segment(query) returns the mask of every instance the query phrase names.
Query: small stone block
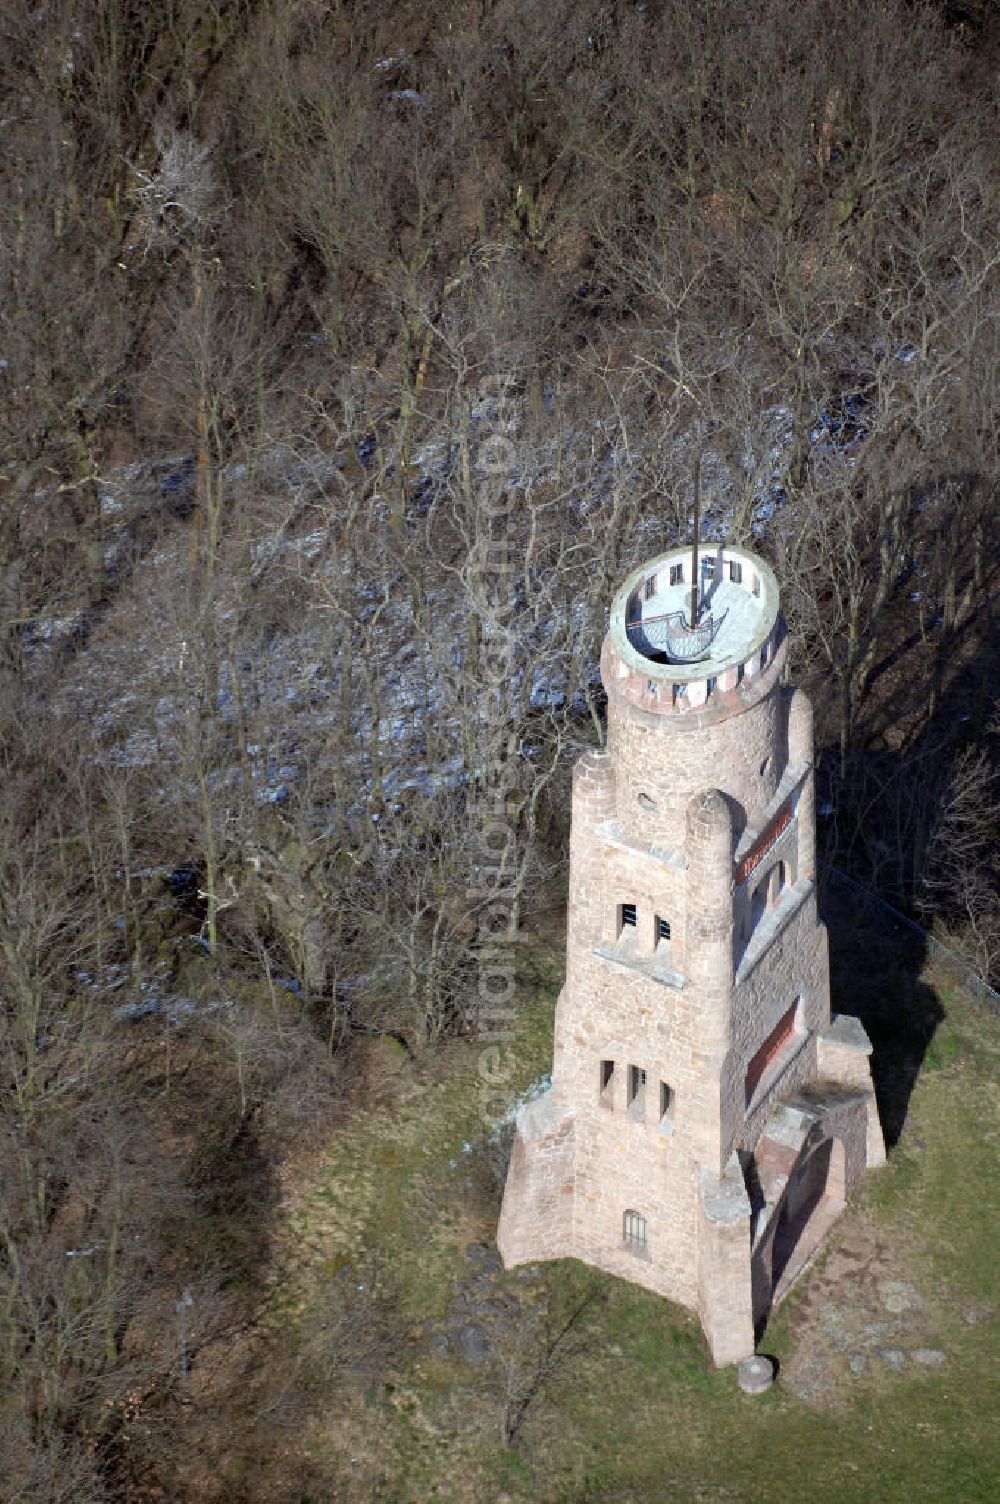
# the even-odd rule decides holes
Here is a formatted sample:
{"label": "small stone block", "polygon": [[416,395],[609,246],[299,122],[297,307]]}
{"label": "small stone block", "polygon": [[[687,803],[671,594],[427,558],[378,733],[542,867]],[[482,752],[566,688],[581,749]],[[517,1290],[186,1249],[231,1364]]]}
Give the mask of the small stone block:
{"label": "small stone block", "polygon": [[757,1394],[765,1392],[772,1386],[774,1379],[774,1365],[770,1359],[761,1355],[755,1355],[745,1359],[739,1364],[737,1376],[740,1389],[746,1394]]}

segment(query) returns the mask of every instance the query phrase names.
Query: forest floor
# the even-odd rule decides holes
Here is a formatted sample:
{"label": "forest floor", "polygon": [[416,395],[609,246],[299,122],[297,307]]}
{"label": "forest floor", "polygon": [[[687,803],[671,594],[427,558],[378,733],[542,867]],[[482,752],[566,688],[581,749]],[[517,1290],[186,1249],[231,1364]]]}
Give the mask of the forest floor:
{"label": "forest floor", "polygon": [[[695,1317],[665,1301],[571,1261],[504,1272],[493,1244],[504,1163],[502,1148],[477,1120],[477,1041],[456,1040],[423,1064],[376,1041],[358,1063],[359,1104],[341,1133],[287,1172],[263,1321],[205,1380],[205,1391],[243,1383],[246,1423],[231,1430],[228,1452],[213,1459],[210,1497],[284,1500],[479,1501],[744,1501],[766,1492],[775,1501],[833,1501],[993,1500],[1000,1459],[994,1418],[1000,1406],[1000,1212],[992,1192],[998,1129],[1000,1025],[924,968],[892,983],[893,1008],[905,1007],[908,986],[937,1020],[916,1061],[894,1072],[898,1129],[887,1167],[864,1182],[823,1250],[773,1318],[761,1347],[779,1361],[778,1383],[762,1398],[741,1395],[732,1369],[714,1370]],[[562,976],[561,942],[555,926],[520,950],[517,1086],[526,1091],[550,1068],[552,1012]],[[311,1413],[282,1416],[282,1384],[294,1374],[297,1394],[306,1373],[317,1397]],[[514,1447],[503,1444],[504,1412],[519,1419]],[[833,1002],[851,1012],[850,996]]]}

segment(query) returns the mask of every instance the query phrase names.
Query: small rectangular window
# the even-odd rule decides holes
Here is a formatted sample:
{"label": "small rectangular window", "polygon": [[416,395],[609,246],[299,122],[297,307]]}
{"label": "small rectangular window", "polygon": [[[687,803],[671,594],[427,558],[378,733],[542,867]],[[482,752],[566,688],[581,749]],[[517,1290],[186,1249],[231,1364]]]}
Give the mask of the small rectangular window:
{"label": "small rectangular window", "polygon": [[707,557],[702,560],[703,575],[707,579],[714,579],[715,575],[715,566],[716,562],[714,558]]}
{"label": "small rectangular window", "polygon": [[658,943],[662,941],[669,941],[671,937],[671,928],[669,920],[661,917],[657,917],[656,926],[656,937]]}
{"label": "small rectangular window", "polygon": [[656,589],[656,578],[655,575],[646,580],[644,590],[644,596],[647,601],[655,595]]}
{"label": "small rectangular window", "polygon": [[684,577],[684,567],[682,563],[670,566],[670,585],[673,586],[683,583]]}
{"label": "small rectangular window", "polygon": [[600,1100],[603,1105],[611,1108],[613,1104],[614,1060],[602,1060],[600,1066]]}
{"label": "small rectangular window", "polygon": [[627,1105],[630,1115],[641,1120],[645,1118],[645,1100],[647,1075],[645,1069],[630,1064],[628,1075],[628,1092]]}
{"label": "small rectangular window", "polygon": [[659,1109],[659,1117],[661,1125],[671,1122],[673,1111],[674,1092],[668,1084],[661,1081],[660,1086]]}
{"label": "small rectangular window", "polygon": [[717,686],[717,676],[709,676],[706,681],[706,697],[710,696],[716,692]]}
{"label": "small rectangular window", "polygon": [[623,929],[627,927],[635,928],[637,924],[637,916],[636,905],[633,903],[624,903],[620,906],[621,926]]}
{"label": "small rectangular window", "polygon": [[731,582],[738,584],[742,584],[742,564],[737,561],[730,561],[729,566],[729,575]]}
{"label": "small rectangular window", "polygon": [[760,581],[758,575],[754,574],[752,578],[752,592],[755,597],[759,597],[760,593]]}

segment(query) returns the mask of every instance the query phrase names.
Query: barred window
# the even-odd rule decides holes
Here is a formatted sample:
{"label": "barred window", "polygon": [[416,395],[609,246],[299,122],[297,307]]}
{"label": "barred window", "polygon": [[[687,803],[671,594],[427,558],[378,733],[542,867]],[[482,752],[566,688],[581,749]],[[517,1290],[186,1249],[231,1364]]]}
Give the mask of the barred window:
{"label": "barred window", "polygon": [[637,916],[636,905],[633,903],[623,903],[620,907],[620,922],[622,930],[627,927],[635,928],[637,925]]}
{"label": "barred window", "polygon": [[670,585],[673,586],[683,583],[684,577],[684,568],[683,564],[670,565]]}
{"label": "barred window", "polygon": [[647,1247],[647,1228],[646,1219],[635,1210],[625,1210],[623,1224],[623,1239],[626,1246],[631,1252],[644,1253]]}

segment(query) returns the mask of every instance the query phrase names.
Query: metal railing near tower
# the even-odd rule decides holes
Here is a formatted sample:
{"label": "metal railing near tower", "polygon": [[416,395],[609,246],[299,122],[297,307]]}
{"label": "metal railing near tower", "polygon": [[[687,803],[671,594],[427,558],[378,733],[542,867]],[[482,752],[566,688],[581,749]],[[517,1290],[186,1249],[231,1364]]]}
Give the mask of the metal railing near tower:
{"label": "metal railing near tower", "polygon": [[637,651],[647,655],[651,650],[664,655],[669,661],[679,663],[694,663],[707,656],[712,643],[725,616],[715,618],[711,612],[700,620],[694,628],[688,626],[686,612],[677,611],[646,617],[636,617],[625,625],[630,643]]}

